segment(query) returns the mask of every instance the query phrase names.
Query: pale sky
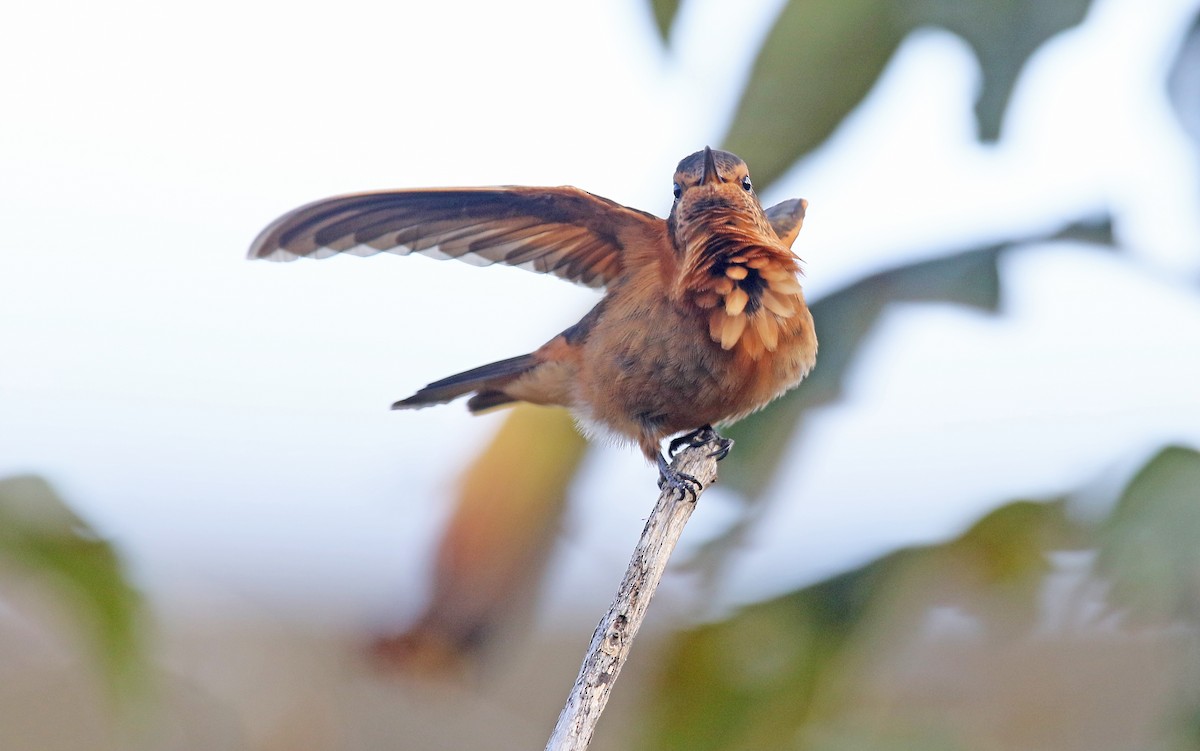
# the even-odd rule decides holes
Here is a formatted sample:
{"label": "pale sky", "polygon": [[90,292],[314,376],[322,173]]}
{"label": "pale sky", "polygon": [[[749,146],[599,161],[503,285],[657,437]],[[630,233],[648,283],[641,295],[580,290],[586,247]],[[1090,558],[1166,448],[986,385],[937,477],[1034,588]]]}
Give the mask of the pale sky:
{"label": "pale sky", "polygon": [[[670,206],[670,174],[679,158],[718,139],[778,0],[685,2],[671,53],[662,51],[642,3],[350,3],[216,2],[193,8],[127,0],[101,5],[71,0],[13,7],[0,31],[0,227],[0,474],[39,472],[120,546],[147,587],[288,608],[316,597],[351,618],[419,606],[430,547],[449,506],[458,466],[487,440],[502,417],[471,418],[460,405],[396,414],[386,406],[439,376],[533,349],[588,309],[597,293],[524,272],[391,256],[277,264],[244,262],[247,244],[277,214],[320,196],[375,188],[499,184],[572,184],[663,216]],[[976,145],[970,106],[980,73],[968,46],[947,33],[928,29],[907,40],[867,101],[821,151],[798,165],[764,199],[806,196],[812,206],[796,250],[805,258],[809,297],[822,295],[882,266],[1055,227],[1065,218],[1113,210],[1121,252],[1107,255],[1076,246],[1029,246],[1004,261],[1003,315],[995,318],[944,306],[906,306],[888,317],[854,365],[846,402],[821,411],[805,425],[752,547],[729,575],[728,601],[752,598],[825,575],[894,547],[948,536],[993,506],[1020,496],[1044,497],[1129,471],[1165,440],[1200,445],[1200,181],[1198,153],[1171,117],[1161,80],[1196,0],[1099,0],[1086,24],[1039,51],[1017,89],[1001,143]],[[655,474],[634,451],[608,447],[593,453],[578,484],[549,601],[571,606],[606,598],[648,512]],[[684,543],[694,546],[729,522],[732,506],[718,489],[705,495]]]}

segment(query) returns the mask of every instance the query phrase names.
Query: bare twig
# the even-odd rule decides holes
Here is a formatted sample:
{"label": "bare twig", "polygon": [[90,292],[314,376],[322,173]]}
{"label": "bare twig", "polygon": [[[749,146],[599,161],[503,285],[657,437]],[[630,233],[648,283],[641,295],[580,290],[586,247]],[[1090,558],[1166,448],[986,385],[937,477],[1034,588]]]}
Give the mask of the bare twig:
{"label": "bare twig", "polygon": [[[673,550],[696,504],[690,497],[682,498],[680,492],[668,488],[662,492],[637,544],[627,571],[610,608],[597,627],[575,683],[546,747],[546,751],[582,751],[587,748],[615,681],[625,661]],[[716,459],[711,456],[712,445],[685,448],[670,465],[676,470],[695,477],[701,484],[700,493],[716,479]]]}

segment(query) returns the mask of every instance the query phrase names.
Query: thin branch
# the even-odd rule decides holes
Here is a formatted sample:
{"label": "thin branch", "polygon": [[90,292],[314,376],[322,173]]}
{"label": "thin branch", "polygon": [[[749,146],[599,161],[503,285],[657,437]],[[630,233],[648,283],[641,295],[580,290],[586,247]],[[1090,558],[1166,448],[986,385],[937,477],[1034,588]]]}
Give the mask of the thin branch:
{"label": "thin branch", "polygon": [[[597,627],[575,683],[546,747],[546,751],[582,751],[587,748],[614,684],[625,661],[673,550],[695,506],[692,498],[681,498],[681,493],[668,488],[661,493],[639,541],[612,605]],[[713,445],[685,448],[670,465],[676,470],[695,477],[701,484],[700,493],[717,479],[716,459],[711,456]]]}

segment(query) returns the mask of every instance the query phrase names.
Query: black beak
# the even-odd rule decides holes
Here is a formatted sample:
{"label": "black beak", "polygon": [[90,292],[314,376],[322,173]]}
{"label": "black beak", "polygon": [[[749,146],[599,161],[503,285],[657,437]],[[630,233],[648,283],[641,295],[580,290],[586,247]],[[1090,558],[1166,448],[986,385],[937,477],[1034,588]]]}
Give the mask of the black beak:
{"label": "black beak", "polygon": [[707,184],[711,181],[715,182],[719,180],[719,176],[717,170],[713,153],[710,147],[706,146],[704,152],[704,170],[699,185],[703,185]]}

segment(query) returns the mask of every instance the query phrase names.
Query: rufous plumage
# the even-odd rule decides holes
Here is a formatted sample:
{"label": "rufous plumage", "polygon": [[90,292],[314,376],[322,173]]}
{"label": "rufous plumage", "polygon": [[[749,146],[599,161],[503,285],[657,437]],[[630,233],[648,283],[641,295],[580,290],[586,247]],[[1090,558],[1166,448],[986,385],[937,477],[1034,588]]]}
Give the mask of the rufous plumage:
{"label": "rufous plumage", "polygon": [[663,439],[685,433],[683,441],[714,441],[722,457],[730,443],[711,430],[758,410],[800,382],[815,364],[818,343],[800,283],[800,259],[790,250],[804,218],[806,202],[797,198],[764,210],[755,194],[745,162],[730,153],[706,148],[681,160],[674,176],[674,205],[665,220],[571,187],[510,187],[389,191],[342,196],[318,201],[289,212],[268,226],[253,243],[249,257],[282,260],[346,253],[369,255],[383,251],[460,259],[479,265],[498,263],[521,267],[606,290],[603,299],[579,321],[531,353],[475,368],[434,382],[392,406],[397,409],[422,407],[468,396],[467,407],[474,413],[514,402],[566,406],[589,433],[604,433],[636,443],[670,485],[689,491],[688,478],[672,471],[660,449]]}

